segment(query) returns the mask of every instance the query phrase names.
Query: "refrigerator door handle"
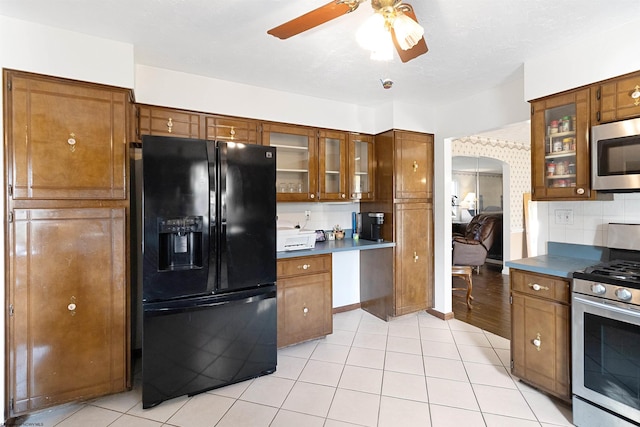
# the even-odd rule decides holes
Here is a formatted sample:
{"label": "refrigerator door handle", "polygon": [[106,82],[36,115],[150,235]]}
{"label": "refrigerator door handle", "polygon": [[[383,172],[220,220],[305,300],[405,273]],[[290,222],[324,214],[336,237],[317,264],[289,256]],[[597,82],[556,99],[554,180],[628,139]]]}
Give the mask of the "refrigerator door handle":
{"label": "refrigerator door handle", "polygon": [[154,303],[145,305],[144,310],[145,314],[155,316],[168,315],[197,310],[209,309],[215,307],[254,303],[263,300],[276,297],[276,293],[275,289],[271,290],[264,289],[257,292],[246,293],[242,292],[211,296],[206,298],[190,299],[172,302]]}

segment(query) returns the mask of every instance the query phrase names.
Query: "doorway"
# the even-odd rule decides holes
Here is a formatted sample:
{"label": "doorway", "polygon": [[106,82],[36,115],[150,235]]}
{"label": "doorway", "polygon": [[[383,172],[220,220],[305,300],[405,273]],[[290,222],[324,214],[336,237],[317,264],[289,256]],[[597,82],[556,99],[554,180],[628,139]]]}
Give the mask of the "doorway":
{"label": "doorway", "polygon": [[[502,214],[504,209],[503,180],[503,162],[499,160],[485,157],[456,156],[452,158],[452,198],[451,203],[452,233],[463,233],[466,226],[476,214],[485,213]],[[500,237],[490,249],[486,262],[502,263],[504,259],[503,248],[503,233],[500,233]]]}

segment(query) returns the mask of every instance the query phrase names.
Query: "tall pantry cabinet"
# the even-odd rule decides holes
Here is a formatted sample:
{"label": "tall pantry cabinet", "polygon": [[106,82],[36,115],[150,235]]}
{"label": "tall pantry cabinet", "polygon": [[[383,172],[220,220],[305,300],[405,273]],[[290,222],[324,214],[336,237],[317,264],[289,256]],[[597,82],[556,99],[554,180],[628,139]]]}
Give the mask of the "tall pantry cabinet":
{"label": "tall pantry cabinet", "polygon": [[361,202],[361,212],[373,211],[385,213],[382,230],[384,240],[395,242],[393,266],[394,270],[392,287],[385,292],[377,288],[374,295],[365,286],[361,286],[361,299],[363,308],[386,320],[389,316],[398,316],[429,308],[432,304],[433,272],[433,135],[399,130],[391,130],[375,136],[376,180],[376,202]]}
{"label": "tall pantry cabinet", "polygon": [[5,268],[6,303],[7,415],[12,417],[66,402],[87,399],[124,390],[130,385],[127,217],[129,213],[128,188],[128,118],[130,114],[131,90],[48,77],[4,69],[4,107],[6,203]]}

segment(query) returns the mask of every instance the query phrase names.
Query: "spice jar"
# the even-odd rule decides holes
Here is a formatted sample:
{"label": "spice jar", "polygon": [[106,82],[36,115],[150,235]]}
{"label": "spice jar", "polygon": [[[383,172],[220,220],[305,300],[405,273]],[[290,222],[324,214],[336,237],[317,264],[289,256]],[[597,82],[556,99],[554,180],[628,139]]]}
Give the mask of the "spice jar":
{"label": "spice jar", "polygon": [[553,176],[555,173],[555,167],[556,167],[554,162],[553,160],[547,163],[547,175],[549,176]]}
{"label": "spice jar", "polygon": [[558,125],[559,125],[557,120],[552,120],[551,123],[550,133],[557,133],[558,131]]}
{"label": "spice jar", "polygon": [[571,150],[571,146],[572,138],[564,138],[562,142],[563,142],[563,151],[569,151]]}
{"label": "spice jar", "polygon": [[570,130],[570,117],[568,116],[564,116],[561,120],[559,124],[559,132],[569,132]]}
{"label": "spice jar", "polygon": [[556,164],[555,173],[558,175],[564,175],[565,173],[565,163],[561,161]]}
{"label": "spice jar", "polygon": [[563,149],[563,145],[562,141],[558,140],[556,141],[554,141],[553,147],[553,151],[556,152],[561,152]]}

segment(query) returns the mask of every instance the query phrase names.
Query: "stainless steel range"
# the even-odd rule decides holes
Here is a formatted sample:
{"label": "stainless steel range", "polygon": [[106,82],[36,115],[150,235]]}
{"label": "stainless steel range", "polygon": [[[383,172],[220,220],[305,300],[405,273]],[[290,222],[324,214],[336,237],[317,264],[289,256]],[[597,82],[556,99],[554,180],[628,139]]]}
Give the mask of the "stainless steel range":
{"label": "stainless steel range", "polygon": [[572,300],[572,355],[573,421],[577,427],[621,427],[640,426],[640,224],[608,224],[607,261],[574,273]]}

